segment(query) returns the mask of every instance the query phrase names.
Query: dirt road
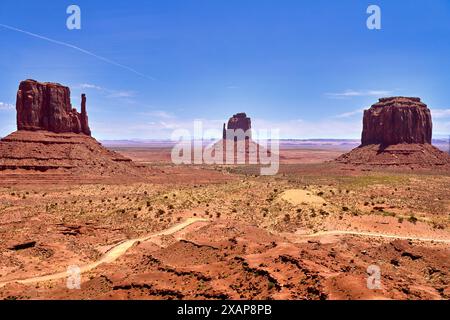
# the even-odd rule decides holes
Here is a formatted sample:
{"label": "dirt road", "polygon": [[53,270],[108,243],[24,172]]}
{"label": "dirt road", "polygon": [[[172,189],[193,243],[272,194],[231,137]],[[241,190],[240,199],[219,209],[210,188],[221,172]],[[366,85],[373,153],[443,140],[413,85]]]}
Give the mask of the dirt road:
{"label": "dirt road", "polygon": [[[195,223],[208,221],[209,220],[198,218],[190,218],[185,221],[170,228],[144,237],[123,241],[112,248],[100,259],[92,263],[80,266],[81,273],[85,273],[94,269],[104,263],[110,263],[116,260],[135,244],[139,242],[145,242],[157,237],[173,234]],[[44,282],[66,278],[68,275],[66,271],[42,276],[23,279],[12,280],[4,282],[0,282],[0,288],[7,284],[16,282],[23,284],[28,284]]]}
{"label": "dirt road", "polygon": [[[85,273],[94,269],[104,263],[112,263],[127,252],[133,245],[139,242],[145,242],[158,237],[166,235],[170,235],[180,231],[191,225],[201,222],[208,222],[208,219],[194,218],[190,218],[185,221],[170,228],[144,237],[123,241],[112,248],[100,259],[92,263],[81,266],[80,269],[81,273]],[[441,243],[446,243],[450,244],[450,239],[425,238],[417,237],[393,235],[377,233],[350,231],[337,230],[333,231],[324,231],[313,234],[298,235],[294,235],[293,239],[318,238],[328,236],[337,236],[344,235],[357,236],[374,237],[392,239],[410,240],[417,241]],[[23,284],[28,284],[44,282],[67,278],[67,272],[61,272],[52,274],[24,279],[11,280],[4,282],[0,282],[0,288],[7,284],[15,282]]]}
{"label": "dirt road", "polygon": [[324,231],[312,234],[298,235],[297,234],[296,238],[314,238],[326,236],[332,236],[347,235],[360,236],[380,238],[393,239],[404,240],[408,240],[428,242],[443,243],[450,243],[450,239],[429,238],[425,238],[410,236],[406,236],[394,235],[378,233],[352,231],[336,230],[333,231]]}

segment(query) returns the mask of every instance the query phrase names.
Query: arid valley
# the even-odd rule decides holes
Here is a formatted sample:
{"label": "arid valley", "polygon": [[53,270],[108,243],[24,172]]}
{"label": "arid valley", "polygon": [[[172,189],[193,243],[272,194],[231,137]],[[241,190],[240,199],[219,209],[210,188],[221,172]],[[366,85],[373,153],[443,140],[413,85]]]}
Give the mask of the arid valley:
{"label": "arid valley", "polygon": [[[142,166],[142,175],[136,177],[113,175],[100,178],[68,175],[61,169],[50,174],[2,170],[0,196],[0,297],[4,299],[383,299],[450,299],[450,215],[450,171],[443,169],[386,169],[351,167],[330,162],[349,147],[331,146],[281,148],[281,165],[279,174],[272,177],[255,176],[252,166],[175,166],[170,163],[170,147],[113,147]],[[69,265],[78,265],[83,272],[81,290],[67,290],[66,270]],[[381,288],[373,291],[367,288],[367,267],[376,264],[381,268]]]}

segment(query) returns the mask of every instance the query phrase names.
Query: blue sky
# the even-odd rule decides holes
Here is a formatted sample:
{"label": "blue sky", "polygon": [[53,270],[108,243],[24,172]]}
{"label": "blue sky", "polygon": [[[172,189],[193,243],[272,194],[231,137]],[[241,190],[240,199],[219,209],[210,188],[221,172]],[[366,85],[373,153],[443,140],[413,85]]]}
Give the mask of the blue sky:
{"label": "blue sky", "polygon": [[[450,2],[446,0],[398,0],[394,1],[330,0],[148,0],[111,2],[99,1],[19,1],[1,0],[0,5],[0,24],[29,32],[25,33],[0,26],[0,137],[15,130],[15,95],[20,81],[29,78],[41,81],[58,82],[71,87],[74,106],[79,106],[81,92],[86,92],[88,99],[88,111],[94,136],[100,139],[167,139],[175,128],[192,129],[194,119],[203,119],[205,128],[221,129],[221,123],[234,113],[244,111],[252,117],[254,129],[279,128],[282,138],[360,138],[362,111],[383,96],[400,95],[421,97],[433,111],[436,135],[450,133]],[[66,26],[66,9],[72,3],[81,7],[82,30],[68,30]],[[379,5],[382,11],[382,30],[368,30],[366,9],[371,4]],[[42,37],[72,45],[91,54],[47,40]]]}

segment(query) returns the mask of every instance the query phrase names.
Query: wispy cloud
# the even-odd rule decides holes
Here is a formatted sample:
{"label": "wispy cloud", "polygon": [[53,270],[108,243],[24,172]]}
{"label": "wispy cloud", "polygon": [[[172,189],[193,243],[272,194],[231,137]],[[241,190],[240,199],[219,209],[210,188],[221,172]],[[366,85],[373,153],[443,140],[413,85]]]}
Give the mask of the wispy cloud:
{"label": "wispy cloud", "polygon": [[86,50],[74,45],[64,42],[56,40],[37,34],[17,28],[8,25],[0,24],[0,26],[6,29],[24,34],[55,44],[69,48],[73,49],[82,53],[90,56],[109,64],[123,69],[133,73],[141,77],[145,78],[149,80],[155,80],[155,78],[144,74],[132,68],[96,54],[90,51]]}
{"label": "wispy cloud", "polygon": [[135,96],[136,95],[134,91],[113,91],[115,92],[111,92],[108,96],[110,98],[130,98]]}
{"label": "wispy cloud", "polygon": [[334,118],[342,119],[343,118],[349,118],[358,115],[358,116],[362,116],[364,109],[358,109],[353,111],[347,112],[334,116]]}
{"label": "wispy cloud", "polygon": [[112,98],[130,98],[135,96],[137,94],[133,91],[127,90],[116,90],[110,89],[100,86],[93,84],[85,83],[77,86],[75,87],[82,89],[87,89],[96,90],[101,92],[105,94],[107,97]]}
{"label": "wispy cloud", "polygon": [[91,84],[81,84],[79,87],[83,89],[90,89],[103,90],[103,88],[99,86]]}
{"label": "wispy cloud", "polygon": [[442,118],[441,120],[435,121],[433,123],[433,136],[439,135],[446,136],[446,137],[450,135],[450,121],[442,121]]}
{"label": "wispy cloud", "polygon": [[175,117],[173,114],[162,110],[153,110],[148,112],[142,113],[142,115],[153,117],[161,119],[174,119]]}
{"label": "wispy cloud", "polygon": [[431,111],[433,118],[450,118],[450,109],[432,109]]}
{"label": "wispy cloud", "polygon": [[385,90],[351,90],[351,89],[343,92],[335,93],[326,93],[326,96],[337,99],[342,99],[356,97],[379,97],[388,96],[393,94],[393,91]]}
{"label": "wispy cloud", "polygon": [[0,102],[0,109],[1,111],[5,111],[14,110],[15,109],[14,105],[8,103]]}

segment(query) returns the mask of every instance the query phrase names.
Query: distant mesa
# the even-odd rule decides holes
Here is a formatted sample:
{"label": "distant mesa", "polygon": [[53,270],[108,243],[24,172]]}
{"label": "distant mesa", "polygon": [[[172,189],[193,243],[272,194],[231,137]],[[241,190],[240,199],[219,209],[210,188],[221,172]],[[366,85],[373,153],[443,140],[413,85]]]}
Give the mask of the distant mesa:
{"label": "distant mesa", "polygon": [[235,136],[237,130],[242,130],[243,133],[248,133],[247,139],[251,137],[251,118],[247,117],[246,113],[237,113],[230,118],[227,125],[224,122],[223,131],[223,139],[226,139],[227,134],[227,130],[228,130],[229,136]]}
{"label": "distant mesa", "polygon": [[19,173],[28,171],[63,173],[72,173],[77,177],[94,175],[95,176],[108,176],[141,174],[132,170],[137,167],[129,159],[105,148],[92,137],[88,122],[85,94],[81,95],[81,113],[72,107],[69,88],[56,83],[41,83],[34,80],[26,80],[20,83],[16,101],[17,119],[17,131],[0,140],[0,172]]}
{"label": "distant mesa", "polygon": [[[265,148],[252,139],[252,124],[251,119],[245,112],[235,114],[229,118],[228,123],[223,123],[223,134],[222,139],[215,143],[214,145],[207,148],[213,157],[219,149],[223,155],[223,163],[228,164],[258,164],[261,160],[261,154],[271,155],[271,151]],[[233,163],[229,163],[231,159],[227,158],[227,154],[231,156]]]}
{"label": "distant mesa", "polygon": [[450,158],[447,154],[432,146],[432,118],[430,110],[419,98],[401,97],[380,98],[370,109],[364,111],[362,139],[361,146],[335,160],[341,163],[357,165],[413,166],[424,167],[450,165]]}

